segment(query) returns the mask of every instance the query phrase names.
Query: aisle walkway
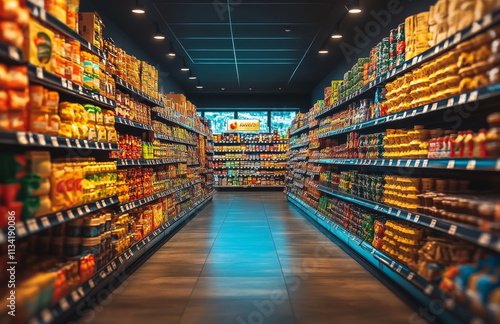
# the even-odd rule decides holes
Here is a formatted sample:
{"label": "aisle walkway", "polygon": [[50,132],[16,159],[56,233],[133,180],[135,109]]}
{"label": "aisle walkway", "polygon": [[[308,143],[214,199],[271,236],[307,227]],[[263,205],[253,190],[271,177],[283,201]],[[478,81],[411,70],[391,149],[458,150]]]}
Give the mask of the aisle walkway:
{"label": "aisle walkway", "polygon": [[292,206],[286,202],[285,194],[279,192],[223,192],[216,195],[213,202],[209,205],[168,242],[125,282],[121,291],[115,293],[94,312],[96,317],[91,321],[82,318],[79,323],[109,323],[132,324],[143,323],[220,324],[309,323],[313,324],[332,323],[338,324],[371,323],[410,323],[414,318],[411,310],[363,268],[317,229]]}

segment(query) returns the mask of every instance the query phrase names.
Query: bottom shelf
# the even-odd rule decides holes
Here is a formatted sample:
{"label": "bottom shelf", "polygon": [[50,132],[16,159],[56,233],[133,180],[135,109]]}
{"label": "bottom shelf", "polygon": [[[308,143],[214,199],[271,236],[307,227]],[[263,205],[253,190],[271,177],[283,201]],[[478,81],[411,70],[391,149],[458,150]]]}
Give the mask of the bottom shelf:
{"label": "bottom shelf", "polygon": [[399,262],[394,260],[378,250],[374,248],[368,243],[357,237],[329,218],[308,205],[293,194],[287,193],[288,200],[296,206],[314,221],[336,237],[343,243],[355,252],[377,270],[383,273],[390,279],[403,289],[406,294],[412,297],[420,303],[426,312],[431,316],[440,318],[440,322],[449,323],[483,323],[484,321],[459,304],[456,300],[446,295],[436,287],[415,273]]}
{"label": "bottom shelf", "polygon": [[181,224],[197,211],[203,207],[212,198],[215,191],[212,191],[210,194],[194,205],[189,209],[183,212],[157,228],[123,253],[112,260],[105,266],[95,273],[93,277],[59,300],[53,307],[42,310],[40,314],[30,319],[29,324],[54,323],[66,322],[64,317],[67,317],[79,309],[83,309],[86,307],[92,307],[91,300],[93,295],[98,292],[98,286],[103,286],[111,280],[118,280],[122,281],[126,279],[125,271],[141,258],[144,253],[161,241]]}
{"label": "bottom shelf", "polygon": [[237,186],[233,186],[227,185],[229,186],[214,185],[214,188],[278,188],[283,189],[284,187],[284,185],[267,186],[255,185],[250,185],[242,186],[244,185]]}

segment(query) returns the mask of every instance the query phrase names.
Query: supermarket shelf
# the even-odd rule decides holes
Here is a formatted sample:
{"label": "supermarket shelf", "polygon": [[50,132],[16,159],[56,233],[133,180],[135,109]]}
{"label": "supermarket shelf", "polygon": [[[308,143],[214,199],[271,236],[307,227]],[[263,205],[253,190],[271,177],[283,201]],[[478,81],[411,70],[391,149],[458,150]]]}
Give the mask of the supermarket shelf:
{"label": "supermarket shelf", "polygon": [[207,154],[213,155],[214,153],[214,151],[212,150],[207,150],[206,153]]}
{"label": "supermarket shelf", "polygon": [[308,171],[300,169],[296,169],[292,171],[295,173],[303,174],[307,174],[305,173]]}
{"label": "supermarket shelf", "polygon": [[155,106],[159,106],[164,107],[164,105],[158,100],[138,89],[124,80],[117,76],[115,76],[116,86],[122,89],[128,90],[127,91],[127,92],[135,95],[141,99],[146,101]]}
{"label": "supermarket shelf", "polygon": [[460,106],[464,104],[483,100],[498,96],[500,96],[500,82],[486,87],[439,101],[424,105],[416,108],[401,112],[382,117],[365,122],[353,125],[324,133],[318,134],[318,138],[325,138],[357,130],[370,128],[384,124],[407,119],[428,114],[437,111]]}
{"label": "supermarket shelf", "polygon": [[344,193],[338,192],[326,187],[318,186],[318,190],[363,207],[388,215],[408,221],[460,238],[481,246],[500,252],[500,234],[488,233],[469,226],[444,220],[394,207],[364,199],[360,197]]}
{"label": "supermarket shelf", "polygon": [[159,192],[140,199],[135,200],[131,202],[124,204],[118,206],[121,213],[126,212],[156,200],[167,196],[180,190],[185,189],[193,185],[201,182],[201,180],[196,180],[188,183]]}
{"label": "supermarket shelf", "polygon": [[214,156],[213,160],[216,161],[277,161],[275,162],[282,161],[286,161],[286,159],[281,159],[263,158],[252,159],[250,158],[218,158]]}
{"label": "supermarket shelf", "polygon": [[154,137],[158,139],[167,141],[172,142],[189,145],[193,146],[197,146],[197,143],[194,141],[189,141],[162,134],[158,134],[156,133],[155,132]]}
{"label": "supermarket shelf", "polygon": [[500,171],[500,159],[479,158],[477,159],[464,159],[458,158],[456,159],[321,159],[317,160],[317,163],[325,164],[344,165],[357,165],[368,166],[391,167],[422,168],[437,169],[479,171]]}
{"label": "supermarket shelf", "polygon": [[309,144],[309,142],[304,142],[306,143],[302,143],[291,145],[290,148],[292,149],[308,146]]}
{"label": "supermarket shelf", "polygon": [[14,46],[8,45],[2,42],[0,42],[0,56],[2,59],[17,63],[21,63],[22,61],[22,51]]}
{"label": "supermarket shelf", "polygon": [[126,118],[119,117],[115,117],[115,123],[120,125],[124,125],[139,129],[143,130],[152,131],[153,131],[153,127],[150,125],[143,124]]}
{"label": "supermarket shelf", "polygon": [[214,153],[249,153],[247,154],[256,153],[284,153],[288,151],[286,150],[214,150]]}
{"label": "supermarket shelf", "polygon": [[187,195],[189,196],[182,197],[179,201],[175,202],[175,204],[179,204],[184,202],[192,198],[192,195]]}
{"label": "supermarket shelf", "polygon": [[105,58],[103,51],[93,45],[75,31],[70,28],[66,24],[47,12],[43,9],[29,1],[26,2],[27,6],[30,11],[31,16],[35,18],[48,27],[61,33],[68,37],[77,41],[86,49],[90,51],[101,58]]}
{"label": "supermarket shelf", "polygon": [[[113,196],[68,209],[38,217],[29,219],[25,221],[16,222],[16,238],[20,239],[39,232],[64,223],[96,211],[119,203],[117,196]],[[4,244],[8,235],[8,230],[6,228],[0,230],[0,244]]]}
{"label": "supermarket shelf", "polygon": [[192,163],[187,163],[188,166],[198,166],[201,164],[199,162],[196,162]]}
{"label": "supermarket shelf", "polygon": [[295,130],[290,132],[290,136],[296,135],[301,133],[307,130],[309,130],[309,125],[307,122],[307,124]]}
{"label": "supermarket shelf", "polygon": [[188,130],[196,133],[203,136],[207,136],[208,135],[192,127],[182,123],[179,121],[175,119],[165,115],[164,114],[152,111],[153,116],[156,116],[156,118],[162,121],[164,121],[169,122],[184,128]]}
{"label": "supermarket shelf", "polygon": [[309,217],[335,236],[365,260],[369,262],[374,268],[388,276],[392,280],[423,305],[428,305],[434,302],[438,301],[444,305],[442,312],[438,315],[443,323],[483,323],[483,321],[446,294],[417,274],[413,272],[403,264],[389,257],[358,237],[352,234],[341,226],[326,216],[319,212],[291,193],[287,193],[288,200],[296,206]]}
{"label": "supermarket shelf", "polygon": [[206,170],[199,173],[206,174],[213,173],[213,169],[208,169],[210,170]]}
{"label": "supermarket shelf", "polygon": [[318,176],[319,176],[319,173],[308,171],[307,170],[306,175],[311,177]]}
{"label": "supermarket shelf", "polygon": [[366,85],[354,93],[332,105],[320,112],[312,116],[314,119],[325,116],[334,111],[339,110],[347,104],[354,100],[363,99],[366,94],[388,81],[390,81],[402,76],[409,71],[438,56],[450,50],[463,41],[468,39],[482,32],[486,29],[494,25],[500,21],[500,9],[492,13],[486,15],[480,20],[444,40],[440,43],[424,52],[412,58],[413,59],[400,65]]}
{"label": "supermarket shelf", "polygon": [[295,157],[289,160],[289,162],[296,162],[301,161],[305,161],[309,158],[306,156],[298,156],[300,157]]}
{"label": "supermarket shelf", "polygon": [[229,186],[231,185],[226,186],[218,185],[214,185],[214,188],[280,188],[280,189],[285,187],[283,185],[267,186],[269,185],[264,186],[258,185],[249,185],[243,186],[245,185],[233,186]]}
{"label": "supermarket shelf", "polygon": [[286,144],[289,142],[287,141],[237,141],[239,142],[231,141],[218,141],[213,143],[215,144],[213,145],[219,145],[232,144],[236,145],[247,144]]}
{"label": "supermarket shelf", "polygon": [[213,192],[208,196],[180,214],[161,225],[120,255],[116,257],[98,271],[87,281],[58,301],[53,307],[45,309],[37,316],[28,321],[31,323],[47,324],[57,322],[65,322],[65,317],[78,310],[78,306],[87,301],[99,291],[96,287],[100,287],[121,275],[137,262],[144,254],[148,250],[161,242],[181,224],[207,204],[213,197]]}
{"label": "supermarket shelf", "polygon": [[296,182],[293,182],[293,186],[294,186],[301,189],[304,188],[304,185],[300,183]]}
{"label": "supermarket shelf", "polygon": [[0,131],[0,144],[13,145],[18,145],[32,147],[39,147],[68,149],[69,148],[87,150],[104,150],[108,151],[113,150],[118,150],[118,145],[115,143],[107,143],[76,139],[52,136],[41,134],[36,134],[28,132],[18,132]]}
{"label": "supermarket shelf", "polygon": [[284,177],[285,175],[264,174],[262,174],[244,173],[239,173],[241,174],[231,174],[233,175],[225,174],[214,174],[214,176],[221,177],[235,177],[244,176],[242,177],[248,176],[267,177]]}
{"label": "supermarket shelf", "polygon": [[169,164],[182,163],[187,163],[186,160],[176,159],[117,159],[117,165],[118,167],[129,166],[140,166],[161,165]]}
{"label": "supermarket shelf", "polygon": [[82,86],[76,84],[71,81],[44,70],[43,68],[28,64],[28,74],[30,81],[40,84],[82,99],[100,106],[108,108],[116,108],[116,102],[103,96],[83,88]]}
{"label": "supermarket shelf", "polygon": [[255,167],[245,166],[235,167],[237,166],[233,167],[214,167],[214,170],[228,170],[247,169],[268,169],[283,170],[286,168],[284,167],[261,167],[253,166]]}

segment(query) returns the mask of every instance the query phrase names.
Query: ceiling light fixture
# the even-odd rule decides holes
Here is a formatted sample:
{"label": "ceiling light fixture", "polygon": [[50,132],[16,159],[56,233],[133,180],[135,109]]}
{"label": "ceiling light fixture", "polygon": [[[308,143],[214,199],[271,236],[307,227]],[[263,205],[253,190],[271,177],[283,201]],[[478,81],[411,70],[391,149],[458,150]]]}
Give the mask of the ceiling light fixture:
{"label": "ceiling light fixture", "polygon": [[250,86],[249,91],[252,91],[252,88]]}
{"label": "ceiling light fixture", "polygon": [[156,31],[153,37],[156,40],[163,40],[165,39],[165,35],[161,33],[160,28],[159,30],[159,26],[160,25],[156,24]]}
{"label": "ceiling light fixture", "polygon": [[195,80],[197,77],[190,72],[189,79],[191,80]]}
{"label": "ceiling light fixture", "polygon": [[181,66],[181,71],[187,72],[190,71],[189,66],[188,68],[185,62],[185,61],[184,59],[184,63],[182,67]]}
{"label": "ceiling light fixture", "polygon": [[223,87],[220,89],[223,91],[225,91],[225,88]]}
{"label": "ceiling light fixture", "polygon": [[170,47],[169,51],[167,55],[172,58],[174,58],[176,55],[175,51],[174,51],[171,43],[170,42]]}
{"label": "ceiling light fixture", "polygon": [[136,0],[136,4],[135,5],[132,9],[132,12],[136,14],[145,14],[145,10],[144,7],[143,7],[139,4],[139,0]]}
{"label": "ceiling light fixture", "polygon": [[328,38],[323,44],[319,50],[318,49],[318,53],[324,55],[324,54],[328,54],[329,52],[328,47],[327,49],[328,40]]}
{"label": "ceiling light fixture", "polygon": [[291,32],[291,28],[289,27],[285,27],[285,32],[288,32],[286,33]]}
{"label": "ceiling light fixture", "polygon": [[203,89],[203,86],[201,85],[199,80],[198,79],[198,83],[196,87],[198,89]]}
{"label": "ceiling light fixture", "polygon": [[342,38],[342,34],[340,32],[340,23],[337,23],[332,33],[331,38],[334,39],[338,39]]}
{"label": "ceiling light fixture", "polygon": [[359,0],[352,0],[351,2],[345,5],[346,10],[350,13],[353,14],[357,14],[362,12],[361,8],[359,4]]}

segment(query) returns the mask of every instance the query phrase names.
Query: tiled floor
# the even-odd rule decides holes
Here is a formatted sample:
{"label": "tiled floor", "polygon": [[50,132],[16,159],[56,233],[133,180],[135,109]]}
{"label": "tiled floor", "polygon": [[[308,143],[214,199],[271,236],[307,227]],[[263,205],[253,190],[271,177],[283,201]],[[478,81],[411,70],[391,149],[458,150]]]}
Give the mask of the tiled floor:
{"label": "tiled floor", "polygon": [[120,289],[102,302],[90,315],[80,319],[80,323],[109,323],[134,324],[141,323],[220,324],[309,323],[315,324],[328,323],[408,323],[413,312],[369,273],[317,229],[292,206],[281,192],[220,192],[206,208],[160,249],[129,278]]}

